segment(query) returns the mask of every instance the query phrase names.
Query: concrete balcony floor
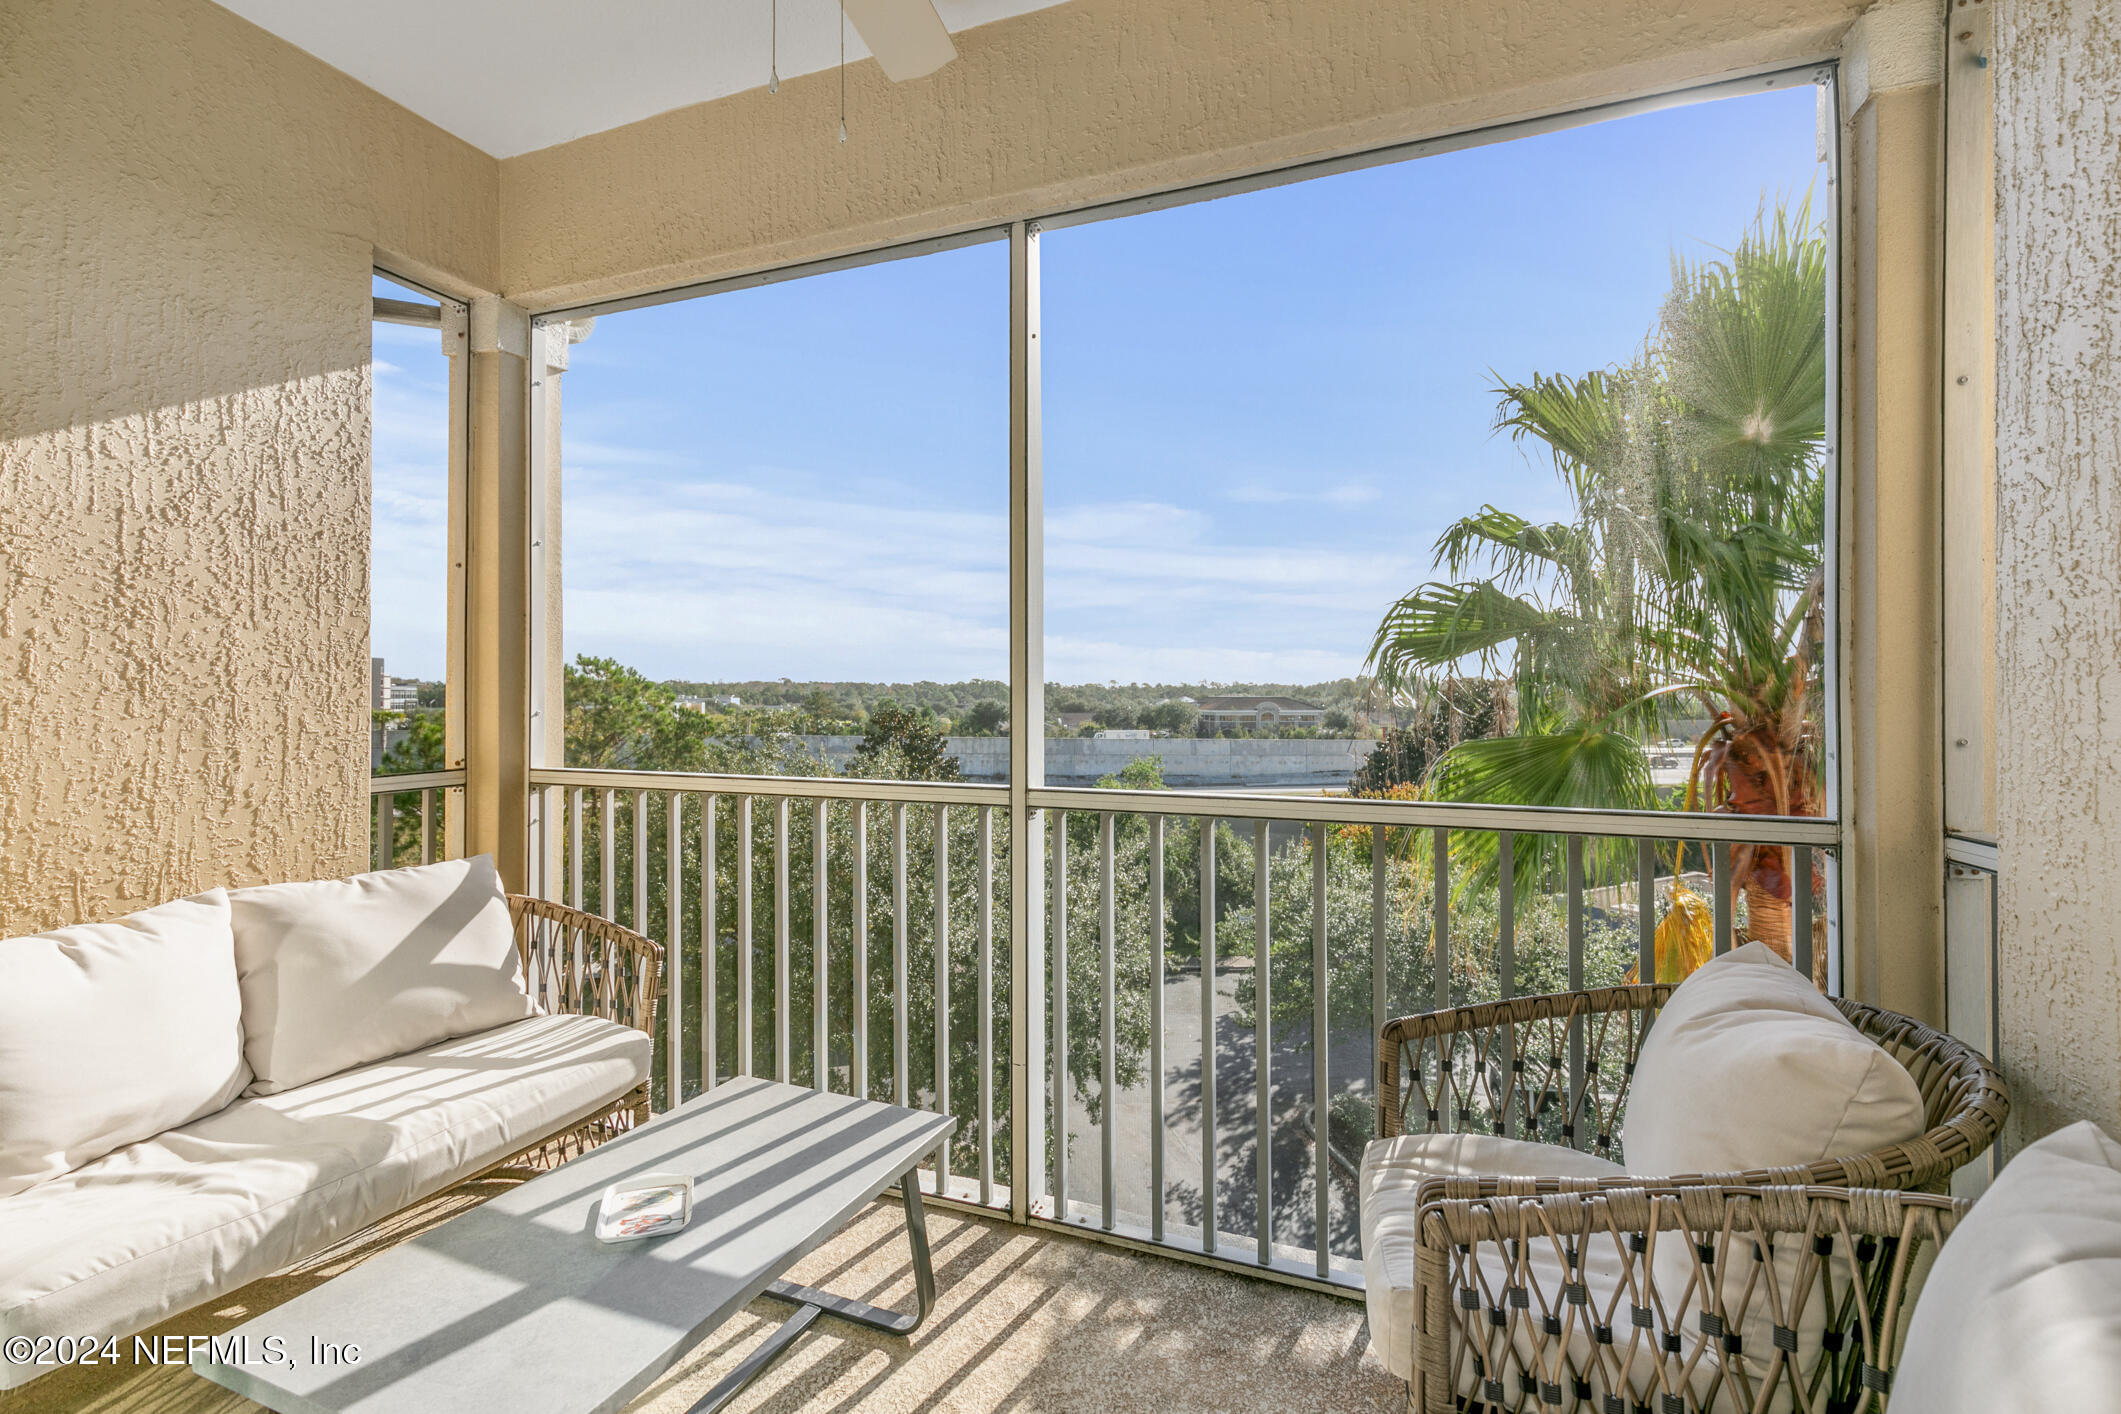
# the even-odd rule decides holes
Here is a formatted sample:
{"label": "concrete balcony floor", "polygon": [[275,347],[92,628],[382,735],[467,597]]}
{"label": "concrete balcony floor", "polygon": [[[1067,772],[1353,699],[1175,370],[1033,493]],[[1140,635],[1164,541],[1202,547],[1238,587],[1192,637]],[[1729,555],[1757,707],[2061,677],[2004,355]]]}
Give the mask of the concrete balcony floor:
{"label": "concrete balcony floor", "polygon": [[[733,1406],[749,1414],[896,1414],[900,1411],[1088,1411],[1149,1414],[1298,1409],[1326,1414],[1404,1409],[1405,1390],[1370,1354],[1361,1304],[1107,1246],[931,1208],[928,1216],[939,1298],[928,1323],[908,1341],[824,1319]],[[0,1399],[0,1414],[246,1414],[259,1408],[180,1369],[134,1369],[63,1369]],[[156,1328],[156,1334],[217,1334],[519,1180],[502,1175],[453,1189],[307,1263]],[[793,1279],[878,1303],[911,1308],[912,1282],[901,1213],[893,1202],[874,1206],[792,1271]],[[789,1313],[786,1306],[764,1299],[708,1339],[635,1405],[633,1414],[682,1414]]]}

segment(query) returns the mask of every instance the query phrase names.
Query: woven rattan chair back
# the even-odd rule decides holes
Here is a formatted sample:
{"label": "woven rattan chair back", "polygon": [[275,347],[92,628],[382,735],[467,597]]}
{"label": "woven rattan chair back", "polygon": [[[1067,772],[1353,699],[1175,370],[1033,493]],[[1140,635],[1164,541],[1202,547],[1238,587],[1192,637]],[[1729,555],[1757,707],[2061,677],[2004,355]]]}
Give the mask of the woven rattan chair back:
{"label": "woven rattan chair back", "polygon": [[[1635,985],[1510,999],[1399,1018],[1384,1025],[1378,1045],[1378,1133],[1481,1132],[1562,1144],[1620,1160],[1618,1135],[1637,1060],[1656,1013],[1674,989],[1671,985]],[[1942,1191],[1952,1172],[1988,1148],[2010,1110],[2007,1085],[1989,1060],[1964,1042],[1898,1013],[1837,999],[1843,1016],[1905,1065],[1924,1098],[1927,1128],[1913,1140],[1803,1166],[1719,1176],[1719,1181]]]}

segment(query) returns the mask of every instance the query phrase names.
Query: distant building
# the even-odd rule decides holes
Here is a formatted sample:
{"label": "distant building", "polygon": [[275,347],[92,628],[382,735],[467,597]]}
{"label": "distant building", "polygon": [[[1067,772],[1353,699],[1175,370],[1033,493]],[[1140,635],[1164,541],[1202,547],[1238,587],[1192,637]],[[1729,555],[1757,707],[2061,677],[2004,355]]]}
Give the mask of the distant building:
{"label": "distant building", "polygon": [[679,695],[674,698],[674,704],[677,709],[705,713],[709,710],[710,704],[709,699],[697,696],[685,695]]}
{"label": "distant building", "polygon": [[1198,704],[1203,726],[1215,731],[1230,728],[1249,730],[1272,729],[1283,727],[1322,727],[1326,709],[1319,705],[1284,697],[1217,696],[1201,698]]}
{"label": "distant building", "polygon": [[1070,730],[1076,730],[1097,720],[1097,713],[1089,711],[1064,711],[1057,714],[1060,724]]}
{"label": "distant building", "polygon": [[418,707],[419,682],[415,679],[390,677],[384,670],[385,660],[380,657],[371,657],[371,709],[377,711],[408,712]]}

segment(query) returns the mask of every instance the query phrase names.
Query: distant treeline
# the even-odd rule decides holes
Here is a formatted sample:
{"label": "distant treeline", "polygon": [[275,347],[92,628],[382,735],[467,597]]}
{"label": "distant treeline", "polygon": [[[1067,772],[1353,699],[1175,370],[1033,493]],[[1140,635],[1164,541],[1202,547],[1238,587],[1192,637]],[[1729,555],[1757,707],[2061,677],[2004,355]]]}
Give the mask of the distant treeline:
{"label": "distant treeline", "polygon": [[[839,682],[783,680],[768,681],[668,681],[666,685],[679,694],[709,698],[736,696],[747,706],[810,706],[822,696],[866,714],[876,701],[888,699],[902,706],[930,709],[940,715],[954,718],[982,701],[1007,702],[1008,685],[1000,680],[976,679],[954,682]],[[1317,683],[1217,682],[1169,683],[1047,683],[1045,704],[1048,712],[1103,712],[1112,707],[1134,712],[1172,699],[1232,695],[1286,696],[1352,712],[1368,710],[1371,694],[1370,681],[1351,677]]]}

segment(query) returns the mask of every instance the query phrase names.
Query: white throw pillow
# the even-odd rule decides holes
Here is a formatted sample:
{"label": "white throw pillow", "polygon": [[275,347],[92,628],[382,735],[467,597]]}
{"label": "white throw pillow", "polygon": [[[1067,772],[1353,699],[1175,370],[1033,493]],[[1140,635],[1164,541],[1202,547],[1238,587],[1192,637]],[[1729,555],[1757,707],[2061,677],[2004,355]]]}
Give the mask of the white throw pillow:
{"label": "white throw pillow", "polygon": [[1891,1397],[1893,1408],[1932,1414],[2001,1410],[2110,1411],[2121,1409],[2121,1146],[2088,1120],[2071,1125],[2035,1143],[2013,1158],[1944,1245],[1915,1303]]}
{"label": "white throw pillow", "polygon": [[227,1107],[251,1077],[246,1067],[228,896],[218,889],[119,918],[0,942],[0,1199],[19,1193],[123,1147]]}
{"label": "white throw pillow", "polygon": [[249,1094],[273,1094],[346,1069],[531,1016],[535,1010],[523,987],[508,906],[492,859],[482,857],[354,876],[350,879],[271,885],[234,891],[229,897],[241,990],[245,1055],[255,1076]]}
{"label": "white throw pillow", "polygon": [[1753,942],[1709,962],[1680,985],[1657,1018],[1638,1058],[1622,1126],[1623,1156],[1630,1173],[1647,1176],[1729,1172],[1801,1164],[1860,1153],[1921,1136],[1926,1127],[1925,1108],[1916,1082],[1896,1059],[1855,1029],[1825,997],[1762,942]]}

